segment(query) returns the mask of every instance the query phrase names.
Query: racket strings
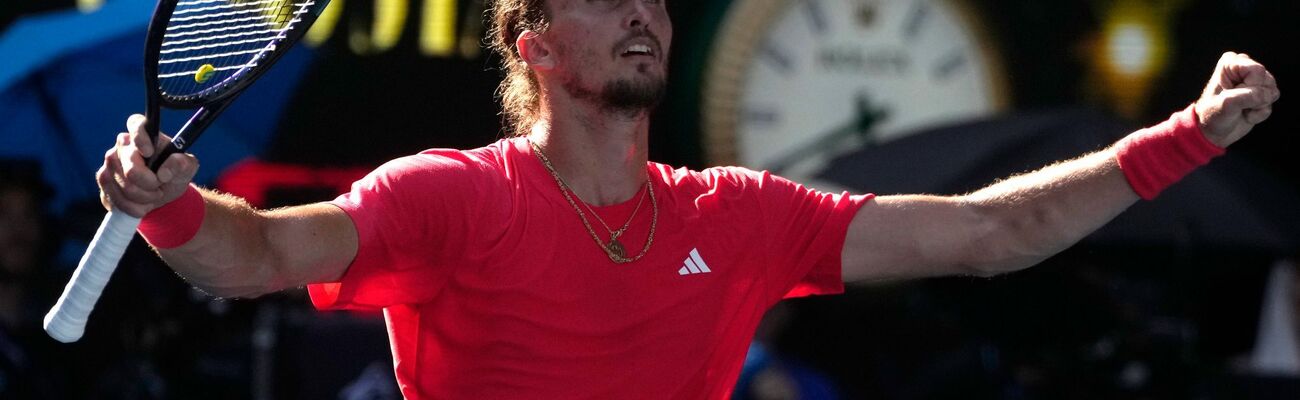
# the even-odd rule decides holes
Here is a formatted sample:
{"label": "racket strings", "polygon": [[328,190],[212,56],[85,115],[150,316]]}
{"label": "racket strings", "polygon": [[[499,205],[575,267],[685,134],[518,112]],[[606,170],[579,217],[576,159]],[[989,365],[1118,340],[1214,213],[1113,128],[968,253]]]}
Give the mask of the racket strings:
{"label": "racket strings", "polygon": [[[259,1],[247,2],[240,4],[223,4],[212,6],[179,10],[173,12],[172,16],[222,10],[235,9],[242,5],[247,6],[267,4],[277,3],[281,3],[283,0],[261,0]],[[178,7],[186,5],[186,3],[178,3]],[[179,19],[172,18],[173,23]],[[217,0],[218,2],[229,0]],[[192,5],[197,3],[191,3]]]}
{"label": "racket strings", "polygon": [[[197,50],[203,50],[213,48],[251,43],[264,43],[269,38],[254,38],[243,40],[226,42],[177,48],[173,48],[160,51],[160,54],[167,54],[192,51]],[[278,39],[282,37],[274,36],[270,38]]]}
{"label": "racket strings", "polygon": [[198,0],[178,3],[168,23],[159,54],[158,77],[162,92],[171,97],[185,97],[198,95],[232,81],[245,71],[258,65],[259,61],[273,50],[302,19],[304,13],[312,12],[318,0]]}
{"label": "racket strings", "polygon": [[177,8],[193,6],[198,5],[218,3],[230,3],[230,0],[199,0],[197,1],[183,1],[177,3]]}
{"label": "racket strings", "polygon": [[[260,30],[248,30],[236,33],[224,34],[188,39],[175,40],[164,43],[162,47],[175,46],[185,44],[224,39],[231,38],[238,38],[248,36],[252,36],[277,33],[282,31],[275,29],[264,29]],[[197,33],[211,33],[232,30],[229,26],[226,28],[218,28],[213,30],[193,31]],[[263,25],[273,25],[273,23],[267,23]],[[234,28],[242,29],[243,27],[238,26]]]}

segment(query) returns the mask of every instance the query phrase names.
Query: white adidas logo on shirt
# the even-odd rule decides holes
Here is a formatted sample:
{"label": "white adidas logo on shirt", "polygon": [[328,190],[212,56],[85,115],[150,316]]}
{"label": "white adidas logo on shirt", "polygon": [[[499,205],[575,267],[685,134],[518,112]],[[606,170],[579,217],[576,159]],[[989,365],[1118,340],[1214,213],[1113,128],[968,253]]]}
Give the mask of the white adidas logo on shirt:
{"label": "white adidas logo on shirt", "polygon": [[678,271],[680,275],[687,275],[708,273],[712,272],[702,258],[701,258],[697,249],[693,248],[690,252],[689,257],[684,260],[684,266]]}

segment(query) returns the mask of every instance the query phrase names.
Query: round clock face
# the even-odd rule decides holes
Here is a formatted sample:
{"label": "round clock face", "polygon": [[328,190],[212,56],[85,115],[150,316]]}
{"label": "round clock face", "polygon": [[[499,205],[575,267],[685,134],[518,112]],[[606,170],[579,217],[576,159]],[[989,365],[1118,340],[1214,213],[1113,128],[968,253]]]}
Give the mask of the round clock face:
{"label": "round clock face", "polygon": [[737,0],[731,7],[718,36],[705,80],[703,117],[709,161],[714,164],[738,164],[804,180],[819,172],[829,158],[870,144],[889,141],[926,128],[990,116],[1005,107],[1003,79],[991,46],[983,38],[966,7],[953,1],[933,0]]}

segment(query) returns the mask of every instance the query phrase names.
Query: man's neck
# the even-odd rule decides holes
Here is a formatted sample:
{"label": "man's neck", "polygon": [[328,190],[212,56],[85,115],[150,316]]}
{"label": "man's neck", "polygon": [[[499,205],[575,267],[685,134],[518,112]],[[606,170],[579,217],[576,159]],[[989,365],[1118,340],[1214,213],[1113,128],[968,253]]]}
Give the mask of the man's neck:
{"label": "man's neck", "polygon": [[544,113],[543,120],[534,126],[528,138],[540,147],[558,173],[581,200],[593,205],[608,205],[620,203],[631,199],[645,183],[648,146],[649,110],[630,115],[601,108],[582,101],[566,101],[567,104],[555,104]]}

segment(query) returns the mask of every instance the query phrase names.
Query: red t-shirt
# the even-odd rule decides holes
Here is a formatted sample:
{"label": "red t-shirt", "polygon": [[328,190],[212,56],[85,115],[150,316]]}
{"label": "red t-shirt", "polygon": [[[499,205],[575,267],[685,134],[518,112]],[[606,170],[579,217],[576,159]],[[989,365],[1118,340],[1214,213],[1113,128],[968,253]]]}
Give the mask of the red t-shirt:
{"label": "red t-shirt", "polygon": [[[614,264],[598,246],[524,139],[508,139],[475,150],[432,150],[391,161],[354,184],[352,191],[332,201],[351,216],[359,235],[359,251],[341,282],[309,285],[312,302],[320,309],[384,309],[401,392],[409,399],[490,399],[727,398],[739,374],[748,345],[764,312],[781,298],[842,292],[840,255],[849,220],[870,197],[820,193],[775,176],[738,168],[713,168],[697,172],[653,163],[648,165],[660,211],[651,249],[644,258],[630,264]],[[621,239],[629,255],[638,254],[648,237],[653,213],[648,198]],[[633,212],[637,197],[622,204],[593,208],[606,221],[619,227]],[[593,228],[607,237],[606,229],[588,215]]]}

